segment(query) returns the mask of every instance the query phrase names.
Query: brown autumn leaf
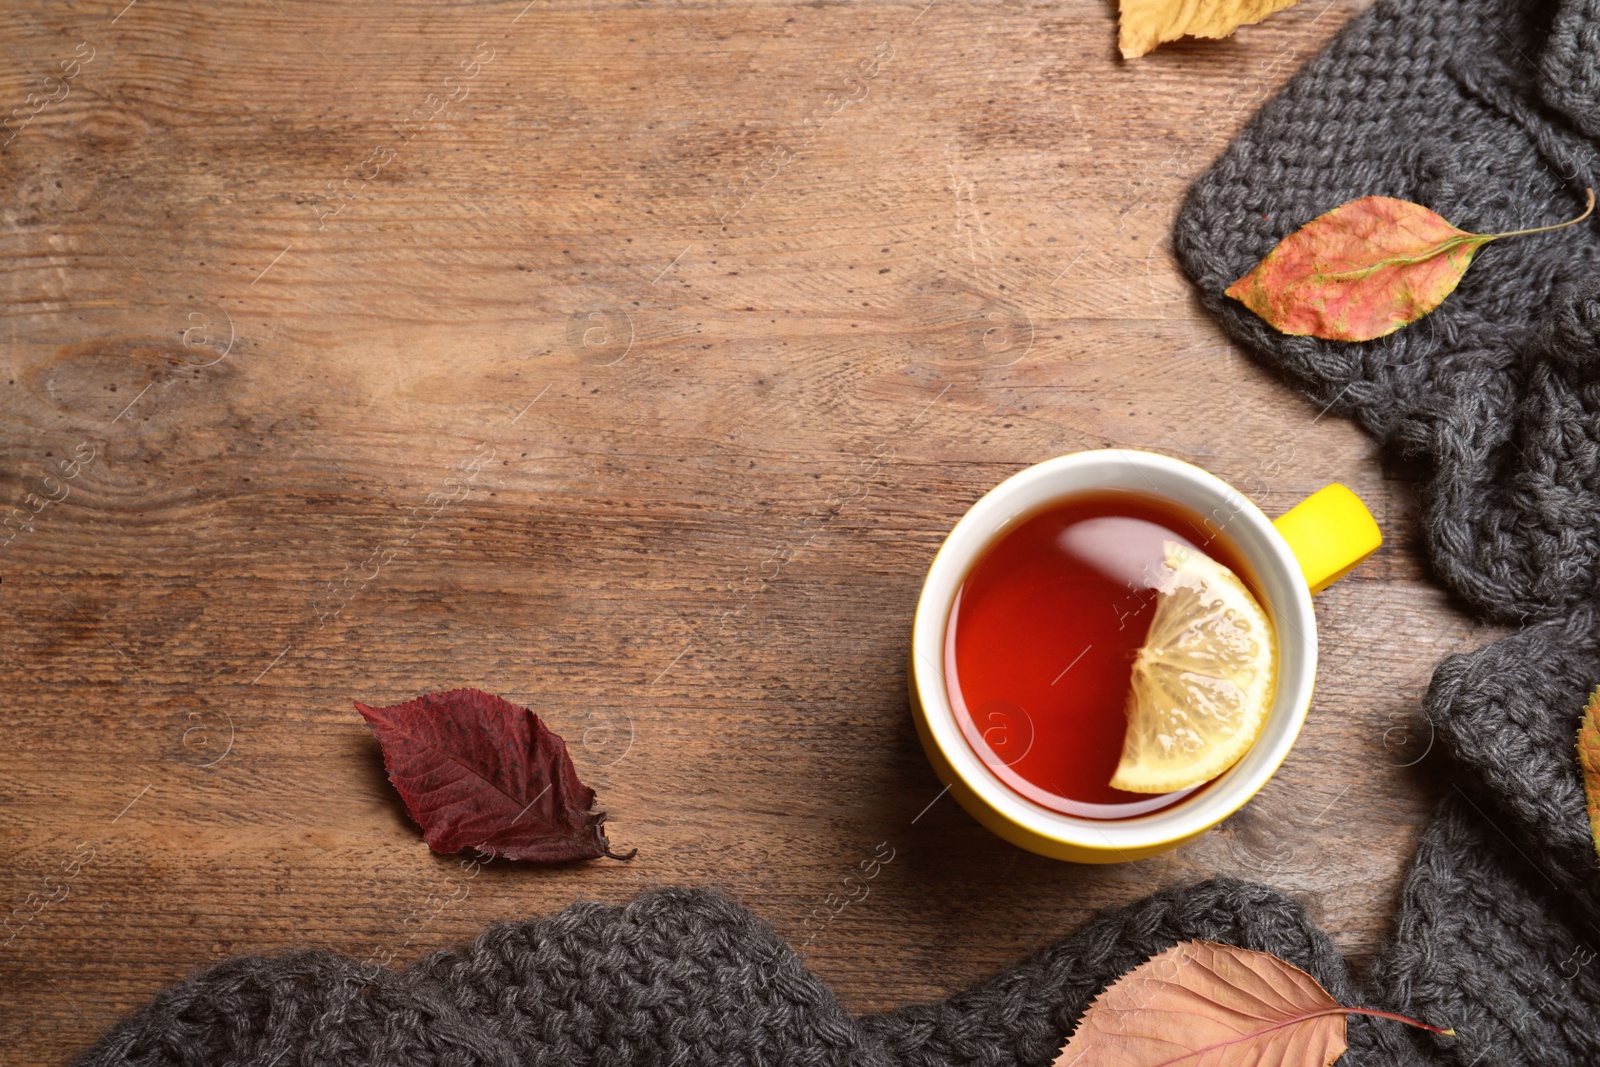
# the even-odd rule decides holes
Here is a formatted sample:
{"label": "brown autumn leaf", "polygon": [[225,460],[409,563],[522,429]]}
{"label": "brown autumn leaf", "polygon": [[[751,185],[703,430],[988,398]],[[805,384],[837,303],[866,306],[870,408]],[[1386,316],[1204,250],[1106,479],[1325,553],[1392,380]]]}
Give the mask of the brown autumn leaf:
{"label": "brown autumn leaf", "polygon": [[1577,218],[1551,226],[1493,234],[1473,234],[1459,229],[1426,207],[1390,197],[1370,196],[1351,201],[1323,214],[1283,239],[1252,270],[1225,290],[1283,334],[1362,342],[1387,335],[1433,311],[1456,287],[1480,246],[1499,238],[1552,231],[1584,221],[1596,206],[1593,190],[1589,190],[1586,210]]}
{"label": "brown autumn leaf", "polygon": [[1119,49],[1124,59],[1136,58],[1153,50],[1161,44],[1185,36],[1223,38],[1231,35],[1238,26],[1260,22],[1274,12],[1294,5],[1299,0],[1121,0],[1119,10]]}
{"label": "brown autumn leaf", "polygon": [[1592,838],[1598,855],[1600,855],[1600,726],[1596,723],[1600,714],[1600,686],[1591,695],[1581,718],[1576,741],[1577,752],[1583,783]]}
{"label": "brown autumn leaf", "polygon": [[1389,1018],[1445,1035],[1455,1033],[1387,1012],[1340,1006],[1310,975],[1271,954],[1205,941],[1187,941],[1168,949],[1128,972],[1101,993],[1087,1010],[1052,1067],[1232,1067],[1268,1063],[1289,1067],[1328,1067],[1346,1050],[1346,1015],[1362,1014]]}

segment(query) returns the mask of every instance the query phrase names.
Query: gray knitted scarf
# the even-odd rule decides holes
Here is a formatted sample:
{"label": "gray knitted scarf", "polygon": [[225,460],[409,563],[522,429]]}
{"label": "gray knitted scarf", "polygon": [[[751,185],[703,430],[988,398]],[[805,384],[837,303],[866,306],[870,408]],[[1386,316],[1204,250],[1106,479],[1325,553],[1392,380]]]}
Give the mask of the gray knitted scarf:
{"label": "gray knitted scarf", "polygon": [[1220,293],[1288,232],[1338,203],[1376,192],[1422,202],[1468,230],[1505,230],[1568,217],[1600,165],[1600,1],[1395,0],[1361,15],[1266,106],[1191,193],[1175,232],[1176,251],[1209,308],[1242,344],[1428,471],[1425,525],[1438,578],[1489,617],[1529,622],[1516,634],[1437,668],[1424,709],[1456,762],[1453,789],[1422,835],[1390,942],[1363,986],[1296,902],[1268,888],[1220,878],[1113,911],[1021,964],[943,1002],[853,1018],[762,920],[713,890],[656,889],[621,907],[582,902],[551,918],[494,926],[462,950],[436,953],[399,974],[318,951],[230,960],[169,989],[112,1028],[79,1062],[85,1065],[495,1065],[499,1067],[1047,1067],[1093,996],[1123,972],[1175,942],[1201,937],[1274,953],[1311,972],[1337,999],[1455,1025],[1453,1040],[1358,1016],[1350,1021],[1345,1067],[1562,1067],[1600,1064],[1600,868],[1589,840],[1572,740],[1585,695],[1600,679],[1600,297],[1593,266],[1600,244],[1592,227],[1488,247],[1442,310],[1392,337],[1360,345],[1281,337]]}

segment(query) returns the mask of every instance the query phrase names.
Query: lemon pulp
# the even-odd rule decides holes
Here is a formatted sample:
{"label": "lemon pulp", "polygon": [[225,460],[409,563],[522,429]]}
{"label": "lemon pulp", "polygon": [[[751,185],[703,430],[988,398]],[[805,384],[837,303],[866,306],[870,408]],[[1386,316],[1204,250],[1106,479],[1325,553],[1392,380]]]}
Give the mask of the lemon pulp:
{"label": "lemon pulp", "polygon": [[1174,541],[1163,542],[1166,572],[1157,586],[1157,600],[1147,640],[1136,655],[1126,708],[1127,726],[1121,760],[1110,783],[1114,788],[1141,793],[1166,793],[1212,780],[1238,761],[1261,733],[1274,698],[1276,673],[1276,642],[1273,624],[1253,595],[1230,569],[1203,553]]}

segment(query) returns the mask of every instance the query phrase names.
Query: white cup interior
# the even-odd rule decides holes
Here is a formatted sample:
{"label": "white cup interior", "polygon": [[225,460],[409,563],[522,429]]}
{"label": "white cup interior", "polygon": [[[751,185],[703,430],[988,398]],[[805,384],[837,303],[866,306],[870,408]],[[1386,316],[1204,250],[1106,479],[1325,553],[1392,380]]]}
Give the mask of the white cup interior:
{"label": "white cup interior", "polygon": [[[984,803],[1008,819],[1055,840],[1101,850],[1146,848],[1187,837],[1213,826],[1243,805],[1277,771],[1304,723],[1314,680],[1317,650],[1315,622],[1310,595],[1292,551],[1265,515],[1241,494],[1205,470],[1167,456],[1133,450],[1109,449],[1071,454],[1024,469],[984,495],[955,526],[932,563],[917,606],[913,630],[913,670],[929,731],[951,766]],[[995,540],[1018,520],[1063,497],[1093,489],[1124,489],[1168,499],[1209,520],[1237,549],[1253,570],[1251,578],[1276,628],[1279,653],[1275,699],[1261,736],[1241,760],[1202,791],[1158,812],[1116,820],[1089,819],[1060,813],[1023,797],[1002,782],[972,750],[954,717],[943,671],[946,629],[953,601],[969,569]]]}

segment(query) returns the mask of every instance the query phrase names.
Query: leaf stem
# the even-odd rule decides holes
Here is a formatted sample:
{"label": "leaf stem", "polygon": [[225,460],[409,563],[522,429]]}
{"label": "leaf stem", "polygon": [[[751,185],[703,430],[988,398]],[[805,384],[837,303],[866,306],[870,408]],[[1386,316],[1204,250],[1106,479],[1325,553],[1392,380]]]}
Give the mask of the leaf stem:
{"label": "leaf stem", "polygon": [[1472,246],[1473,253],[1486,242],[1507,234],[1487,235],[1462,233],[1446,239],[1416,255],[1398,255],[1385,258],[1350,270],[1321,273],[1315,276],[1319,280],[1336,280],[1359,279],[1370,276],[1379,269],[1392,266],[1410,266],[1431,260],[1465,246]]}
{"label": "leaf stem", "polygon": [[[1455,1036],[1454,1028],[1441,1028],[1401,1015],[1381,1010],[1351,1007],[1339,1007],[1337,1011],[1358,1015],[1374,1016],[1402,1022],[1434,1033],[1449,1036]],[[1593,194],[1591,192],[1591,208]]]}
{"label": "leaf stem", "polygon": [[1572,226],[1587,219],[1594,211],[1596,204],[1595,192],[1591,189],[1586,189],[1587,199],[1587,205],[1583,213],[1576,218],[1561,223],[1540,227],[1487,235],[1480,235],[1490,240],[1506,237],[1533,234],[1553,231]]}
{"label": "leaf stem", "polygon": [[1217,1049],[1255,1040],[1266,1033],[1299,1025],[1312,1019],[1337,1015],[1357,1014],[1380,1017],[1398,1021],[1445,1036],[1455,1036],[1454,1028],[1443,1029],[1400,1015],[1374,1009],[1336,1006],[1315,1010],[1274,1023],[1257,1031],[1211,1044],[1198,1049],[1191,1049],[1173,1058],[1161,1061],[1152,1067],[1174,1067],[1181,1063],[1198,1063],[1204,1055]]}

